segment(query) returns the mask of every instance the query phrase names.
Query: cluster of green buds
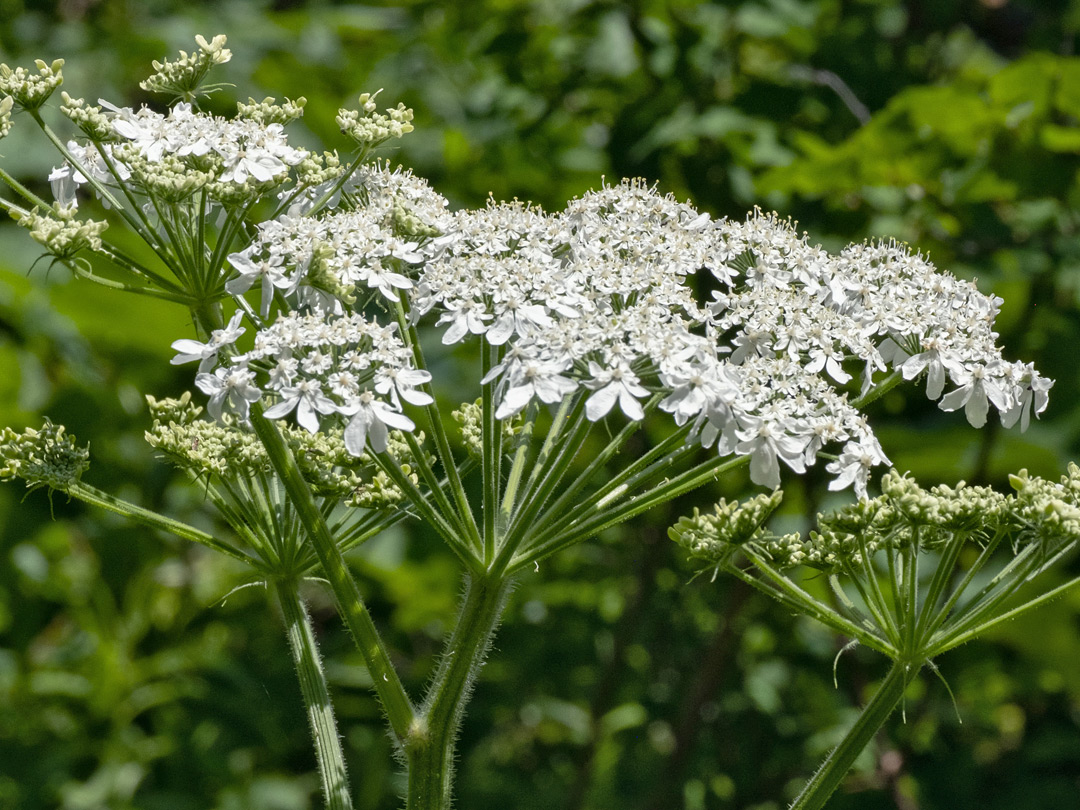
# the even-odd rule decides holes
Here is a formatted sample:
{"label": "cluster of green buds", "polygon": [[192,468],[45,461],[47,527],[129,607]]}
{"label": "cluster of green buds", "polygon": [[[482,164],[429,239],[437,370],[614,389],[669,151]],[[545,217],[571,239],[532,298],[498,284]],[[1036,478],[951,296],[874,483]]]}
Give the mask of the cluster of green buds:
{"label": "cluster of green buds", "polygon": [[89,448],[77,446],[74,436],[65,435],[65,427],[46,420],[40,429],[28,429],[18,434],[10,428],[4,428],[0,433],[0,480],[7,481],[22,478],[30,490],[45,487],[55,490],[67,491],[77,483],[89,465]]}
{"label": "cluster of green buds", "polygon": [[105,142],[116,140],[116,134],[109,119],[105,114],[102,107],[96,105],[88,104],[84,99],[71,97],[66,91],[62,91],[61,96],[63,102],[59,110],[85,134],[94,141]]}
{"label": "cluster of green buds", "polygon": [[260,103],[249,97],[247,103],[237,102],[238,115],[264,125],[273,123],[285,125],[299,119],[303,116],[306,98],[300,97],[294,100],[287,99],[281,104],[277,104],[275,97],[266,97]]}
{"label": "cluster of green buds", "polygon": [[114,149],[115,156],[124,162],[130,172],[130,183],[143,191],[152,198],[168,203],[175,204],[187,199],[212,182],[213,174],[200,170],[176,155],[166,154],[156,161],[151,161],[136,148],[129,145],[123,145]]}
{"label": "cluster of green buds", "polygon": [[301,162],[296,166],[297,182],[300,187],[313,188],[324,183],[329,183],[340,177],[342,173],[342,166],[341,159],[337,152],[325,151],[321,154],[310,151]]}
{"label": "cluster of green buds", "polygon": [[382,143],[391,138],[400,138],[413,130],[413,111],[400,103],[395,108],[387,108],[384,113],[378,113],[374,100],[381,90],[373,94],[365,93],[359,96],[360,110],[340,109],[335,120],[342,132],[363,147],[372,147]]}
{"label": "cluster of green buds", "polygon": [[0,64],[0,93],[10,95],[18,106],[23,109],[34,111],[41,107],[63,82],[62,69],[64,59],[56,59],[50,65],[39,59],[34,61],[38,70],[36,74],[26,68],[20,67],[12,68],[5,64]]}
{"label": "cluster of green buds", "polygon": [[0,100],[0,138],[6,137],[9,133],[12,127],[12,121],[11,114],[14,104],[14,99],[10,96],[6,96]]}
{"label": "cluster of green buds", "polygon": [[168,94],[189,102],[197,96],[200,85],[212,67],[229,62],[233,54],[226,46],[226,35],[217,35],[209,42],[200,35],[195,38],[200,49],[189,54],[181,49],[179,59],[173,60],[153,61],[154,73],[140,84],[141,88],[147,91]]}
{"label": "cluster of green buds", "polygon": [[[1058,483],[1021,473],[1010,477],[1015,493],[1007,496],[986,487],[961,484],[923,489],[913,480],[894,471],[882,477],[882,494],[818,516],[814,532],[776,536],[763,523],[778,496],[760,496],[741,506],[721,502],[714,513],[684,518],[669,531],[691,554],[752,584],[791,607],[876,650],[919,667],[936,656],[1057,595],[1077,580],[1044,592],[1032,586],[1033,581],[1080,544],[1080,468],[1073,464]],[[825,574],[829,591],[812,585]]]}
{"label": "cluster of green buds", "polygon": [[65,260],[73,258],[82,249],[100,250],[102,246],[101,234],[108,226],[107,221],[81,220],[76,218],[74,208],[65,208],[56,202],[52,207],[44,210],[36,208],[26,213],[12,208],[11,213],[21,226],[28,229],[32,238],[43,246],[48,253],[59,259]]}
{"label": "cluster of green buds", "polygon": [[744,502],[720,500],[711,514],[703,514],[695,507],[693,515],[681,518],[679,522],[669,530],[669,536],[686,549],[691,557],[715,564],[728,561],[738,548],[761,532],[763,526],[782,501],[782,492],[777,490],[770,494],[761,494]]}
{"label": "cluster of green buds", "polygon": [[[463,445],[470,457],[477,459],[481,458],[483,453],[483,415],[482,400],[478,399],[473,402],[462,403],[460,407],[451,413],[452,419],[460,425],[461,435]],[[525,422],[523,413],[515,417],[502,422],[502,439],[504,443],[508,443],[521,432]]]}
{"label": "cluster of green buds", "polygon": [[[271,475],[272,466],[264,447],[252,431],[242,429],[230,416],[218,421],[203,418],[203,409],[192,402],[190,392],[186,392],[179,398],[157,399],[148,395],[147,400],[153,423],[145,435],[146,441],[164,454],[169,461],[198,478],[214,477],[229,480]],[[374,509],[391,507],[403,500],[404,494],[383,471],[376,469],[367,456],[354,457],[347,452],[341,431],[311,434],[304,430],[281,422],[280,427],[304,477],[317,495],[347,506]],[[390,434],[388,450],[403,461],[402,469],[414,484],[419,480],[409,465],[410,449],[398,431]]]}

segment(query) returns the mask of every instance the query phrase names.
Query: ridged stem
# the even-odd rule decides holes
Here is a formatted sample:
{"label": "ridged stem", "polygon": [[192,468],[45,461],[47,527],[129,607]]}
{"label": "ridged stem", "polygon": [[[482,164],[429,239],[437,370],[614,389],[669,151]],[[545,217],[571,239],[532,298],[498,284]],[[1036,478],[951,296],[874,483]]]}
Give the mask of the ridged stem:
{"label": "ridged stem", "polygon": [[414,710],[363,599],[320,510],[290,450],[275,423],[263,417],[257,403],[252,408],[252,424],[302,523],[333,593],[337,607],[364,658],[395,737],[400,742],[409,734],[414,718]]}
{"label": "ridged stem", "polygon": [[451,806],[455,745],[465,706],[501,617],[512,582],[509,578],[486,579],[476,575],[467,575],[466,591],[456,625],[445,645],[443,655],[417,724],[424,732],[412,736],[406,745],[408,776],[407,810],[448,810]]}
{"label": "ridged stem", "polygon": [[885,722],[902,698],[907,685],[915,676],[921,667],[918,665],[896,661],[875,694],[864,708],[853,726],[840,743],[827,757],[821,767],[810,780],[791,806],[789,810],[820,810],[842,782],[855,760]]}
{"label": "ridged stem", "polygon": [[326,680],[308,612],[300,598],[296,578],[273,581],[273,588],[283,615],[287,634],[313,739],[317,763],[327,810],[353,810],[343,753]]}

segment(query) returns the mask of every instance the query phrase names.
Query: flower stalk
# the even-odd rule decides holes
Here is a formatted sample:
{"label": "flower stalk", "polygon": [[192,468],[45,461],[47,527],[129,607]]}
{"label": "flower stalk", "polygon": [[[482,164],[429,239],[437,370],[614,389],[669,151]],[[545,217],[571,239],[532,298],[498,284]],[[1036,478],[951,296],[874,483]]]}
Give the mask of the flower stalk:
{"label": "flower stalk", "polygon": [[376,690],[396,740],[403,742],[413,727],[415,711],[363,599],[320,510],[299,470],[292,452],[284,441],[275,423],[262,417],[255,408],[252,424],[303,523],[306,534],[319,559],[320,565],[335,597],[335,603],[368,667]]}
{"label": "flower stalk", "polygon": [[273,580],[272,587],[284,619],[288,641],[296,669],[314,745],[318,769],[328,810],[352,810],[353,806],[349,788],[345,761],[331,700],[309,614],[300,597],[297,579],[290,578]]}
{"label": "flower stalk", "polygon": [[443,655],[415,724],[415,731],[405,743],[408,783],[406,810],[448,810],[451,806],[456,742],[465,707],[502,615],[506,600],[513,584],[510,578],[490,578],[469,575],[466,579],[462,606],[452,633],[445,643]]}
{"label": "flower stalk", "polygon": [[789,810],[821,810],[844,779],[856,759],[870,742],[903,698],[906,687],[922,667],[898,661],[893,664],[884,680],[842,740],[831,752],[791,805]]}

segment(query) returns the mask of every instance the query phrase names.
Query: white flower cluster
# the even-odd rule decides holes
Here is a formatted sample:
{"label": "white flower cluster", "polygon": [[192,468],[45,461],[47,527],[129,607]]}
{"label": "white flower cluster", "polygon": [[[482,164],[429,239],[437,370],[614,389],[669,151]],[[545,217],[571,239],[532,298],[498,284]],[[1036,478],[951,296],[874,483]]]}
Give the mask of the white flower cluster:
{"label": "white flower cluster", "polygon": [[[501,419],[518,412],[534,399],[552,403],[582,387],[587,392],[586,415],[594,421],[618,405],[628,418],[642,418],[641,400],[655,390],[667,394],[660,404],[680,425],[693,422],[693,436],[722,453],[750,455],[753,481],[777,487],[780,460],[801,473],[825,444],[841,444],[840,458],[828,465],[835,489],[852,485],[863,495],[870,467],[888,462],[865,420],[833,386],[849,383],[853,362],[861,367],[864,392],[872,386],[874,372],[893,367],[910,380],[926,369],[930,397],[940,398],[946,376],[957,387],[940,401],[945,411],[964,407],[972,425],[982,426],[991,401],[1007,426],[1044,410],[1049,382],[1028,365],[1003,362],[992,326],[998,303],[895,244],[852,246],[836,257],[810,244],[788,223],[755,211],[745,222],[716,221],[634,182],[587,194],[556,217],[514,204],[459,215],[451,242],[421,273],[416,303],[423,309],[439,308],[445,342],[456,342],[472,332],[506,348],[505,359],[488,378],[498,381]],[[695,303],[685,278],[704,266],[720,285],[706,310]]]}
{"label": "white flower cluster", "polygon": [[344,305],[354,304],[358,288],[376,291],[392,302],[398,300],[399,290],[411,289],[414,284],[399,265],[413,266],[430,257],[435,249],[428,237],[450,226],[446,200],[409,172],[393,171],[382,165],[362,166],[345,185],[342,195],[353,204],[318,219],[302,216],[311,200],[319,196],[320,188],[313,189],[291,208],[288,216],[262,223],[257,238],[243,250],[229,256],[229,262],[239,274],[226,284],[227,292],[239,296],[257,284],[261,293],[261,316],[266,319],[275,295],[280,293],[292,307],[313,307],[340,315]]}
{"label": "white flower cluster", "polygon": [[[278,401],[264,412],[267,418],[280,419],[295,411],[297,422],[314,435],[320,428],[322,417],[338,415],[348,418],[344,433],[345,447],[356,457],[368,448],[380,453],[387,449],[390,429],[412,431],[416,426],[402,411],[402,402],[421,406],[432,402],[431,396],[417,387],[430,382],[431,374],[413,367],[412,354],[396,333],[397,326],[381,326],[356,313],[333,316],[316,309],[304,314],[290,312],[256,334],[252,350],[232,356],[209,372],[222,350],[233,345],[244,331],[239,325],[239,312],[225,329],[215,332],[205,345],[189,340],[176,341],[172,347],[181,353],[172,362],[203,361],[195,384],[210,397],[208,412],[219,419],[228,403],[246,420],[250,405],[268,392]],[[265,378],[262,389],[255,383]]]}
{"label": "white flower cluster", "polygon": [[[49,177],[55,198],[64,207],[77,206],[76,187],[88,182],[87,172],[102,183],[111,183],[115,177],[125,183],[134,175],[143,189],[166,198],[188,196],[203,187],[207,187],[213,199],[231,201],[278,185],[287,179],[291,168],[301,163],[308,155],[307,151],[290,146],[282,124],[238,116],[230,119],[197,111],[188,103],[178,102],[164,115],[145,106],[137,111],[130,108],[118,108],[102,100],[113,134],[122,145],[67,144],[79,165],[68,162],[52,171]],[[174,186],[184,192],[178,196],[169,194],[166,189]]]}
{"label": "white flower cluster", "polygon": [[[446,345],[477,334],[502,353],[482,382],[495,384],[498,419],[512,418],[534,402],[549,404],[580,394],[588,420],[599,421],[617,407],[627,419],[642,420],[650,396],[700,443],[721,453],[750,456],[751,478],[772,488],[780,484],[780,462],[802,473],[826,446],[839,448],[838,458],[827,465],[834,490],[852,485],[864,496],[869,470],[888,461],[864,416],[849,403],[844,387],[860,372],[864,393],[872,387],[874,374],[891,369],[911,379],[927,371],[929,393],[946,411],[963,407],[972,425],[981,425],[992,402],[1008,426],[1044,409],[1050,384],[1028,365],[1003,361],[992,327],[998,303],[894,243],[856,245],[835,256],[808,243],[789,223],[756,211],[743,222],[716,220],[634,181],[586,194],[557,215],[515,202],[447,215],[444,200],[411,174],[376,166],[363,168],[342,192],[342,210],[310,218],[299,202],[288,215],[261,225],[255,242],[229,259],[238,273],[227,289],[239,296],[259,282],[263,319],[276,299],[303,317],[330,327],[348,318],[361,290],[385,305],[407,294],[414,319],[432,315]],[[288,348],[276,349],[290,376],[275,371],[276,416],[297,408],[301,424],[316,430],[320,414],[349,414],[360,391],[328,376],[357,370],[320,351],[314,366]],[[363,417],[354,416],[353,448],[362,449],[360,425],[400,427],[408,420],[399,410],[377,411],[369,403]],[[397,350],[385,373],[419,375]],[[691,287],[712,278],[714,290],[707,306],[698,302]],[[339,398],[331,402],[322,391],[333,384]],[[946,380],[956,387],[941,398]],[[237,374],[232,365],[216,374]]]}

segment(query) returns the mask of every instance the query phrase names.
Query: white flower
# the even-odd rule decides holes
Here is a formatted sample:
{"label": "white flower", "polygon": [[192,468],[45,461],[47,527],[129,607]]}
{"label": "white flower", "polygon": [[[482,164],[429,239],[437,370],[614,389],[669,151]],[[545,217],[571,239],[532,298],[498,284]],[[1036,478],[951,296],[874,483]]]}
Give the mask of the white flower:
{"label": "white flower", "polygon": [[486,320],[490,320],[491,316],[485,310],[484,304],[470,298],[459,302],[447,303],[446,310],[441,315],[436,325],[450,324],[450,328],[443,334],[442,343],[448,345],[458,342],[468,334],[483,334],[487,328]]}
{"label": "white flower", "polygon": [[415,425],[407,416],[394,410],[384,402],[375,398],[373,392],[365,391],[348,406],[339,408],[339,412],[352,417],[344,431],[344,440],[348,452],[354,456],[360,456],[369,444],[373,452],[386,452],[390,428],[408,431],[415,430]]}
{"label": "white flower", "polygon": [[1026,431],[1029,425],[1032,411],[1037,416],[1044,411],[1048,403],[1048,392],[1055,382],[1039,375],[1031,364],[1018,363],[1012,367],[1013,375],[1020,378],[1013,396],[1015,404],[1001,415],[1002,424],[1007,428],[1012,427],[1020,419],[1021,431]]}
{"label": "white flower", "polygon": [[422,406],[430,404],[434,401],[433,397],[423,391],[416,390],[416,387],[430,382],[433,376],[426,370],[388,366],[383,366],[375,374],[375,392],[384,395],[389,394],[395,407],[400,409],[402,400],[414,405]]}
{"label": "white flower", "polygon": [[200,390],[211,397],[206,408],[215,419],[221,419],[224,406],[228,404],[234,407],[244,422],[248,421],[250,404],[260,399],[263,392],[253,385],[254,376],[250,370],[241,367],[227,368],[223,367],[215,370],[214,374],[198,373],[195,381]]}
{"label": "white flower", "polygon": [[181,339],[173,342],[170,347],[180,353],[171,359],[170,364],[177,365],[187,363],[196,360],[200,360],[199,373],[206,372],[215,365],[219,351],[224,347],[232,344],[245,332],[245,328],[239,326],[243,312],[237,311],[225,328],[213,331],[210,340],[205,343],[190,339]]}
{"label": "white flower", "polygon": [[950,371],[955,375],[963,373],[963,365],[957,358],[951,357],[939,339],[928,338],[921,341],[923,351],[904,360],[899,367],[906,380],[912,380],[925,370],[927,374],[926,394],[929,399],[936,400],[941,396],[946,380],[946,371]]}
{"label": "white flower", "polygon": [[986,421],[989,401],[993,403],[1000,411],[1008,411],[1012,406],[1009,396],[994,377],[994,372],[998,371],[1002,364],[999,360],[987,365],[974,365],[961,371],[955,378],[960,387],[941,398],[939,407],[943,410],[952,412],[964,406],[966,417],[972,426],[978,428],[983,426]]}
{"label": "white flower", "polygon": [[589,369],[593,379],[585,383],[586,387],[595,390],[586,402],[586,415],[589,420],[594,422],[604,417],[617,401],[624,415],[633,420],[642,420],[645,415],[642,407],[637,398],[644,397],[650,393],[641,385],[639,379],[627,365],[621,364],[609,369],[603,368],[598,364],[590,360]]}
{"label": "white flower", "polygon": [[827,464],[825,470],[837,476],[827,487],[832,491],[838,491],[852,485],[857,496],[861,498],[867,498],[867,484],[870,470],[875,466],[890,463],[876,439],[868,432],[858,441],[853,441],[846,444],[838,459]]}
{"label": "white flower", "polygon": [[757,416],[747,415],[742,420],[744,426],[735,432],[740,442],[735,449],[738,454],[751,456],[750,467],[750,477],[754,483],[775,489],[780,486],[780,472],[778,460],[782,460],[797,473],[805,473],[805,460],[804,453],[806,441],[786,433],[781,425]]}
{"label": "white flower", "polygon": [[513,365],[505,382],[505,390],[495,414],[496,418],[502,420],[516,415],[535,397],[548,405],[558,402],[577,389],[578,383],[561,375],[566,370],[562,364],[544,360],[527,359]]}
{"label": "white flower", "polygon": [[284,274],[283,261],[281,255],[271,255],[267,258],[254,260],[242,252],[232,254],[228,257],[230,264],[238,271],[239,276],[227,282],[225,288],[228,293],[235,296],[241,295],[249,290],[256,280],[260,280],[262,295],[260,313],[263,318],[268,317],[275,289],[290,289],[294,283]]}
{"label": "white flower", "polygon": [[384,267],[379,258],[373,258],[360,274],[362,280],[366,282],[369,287],[377,290],[390,301],[396,301],[400,300],[396,290],[413,288],[413,282],[405,276]]}
{"label": "white flower", "polygon": [[320,423],[318,414],[331,414],[337,409],[337,405],[322,393],[321,384],[316,380],[305,379],[300,381],[294,386],[286,386],[281,389],[282,401],[267,409],[264,414],[269,419],[279,419],[285,416],[295,408],[297,412],[297,422],[312,434],[318,431]]}

